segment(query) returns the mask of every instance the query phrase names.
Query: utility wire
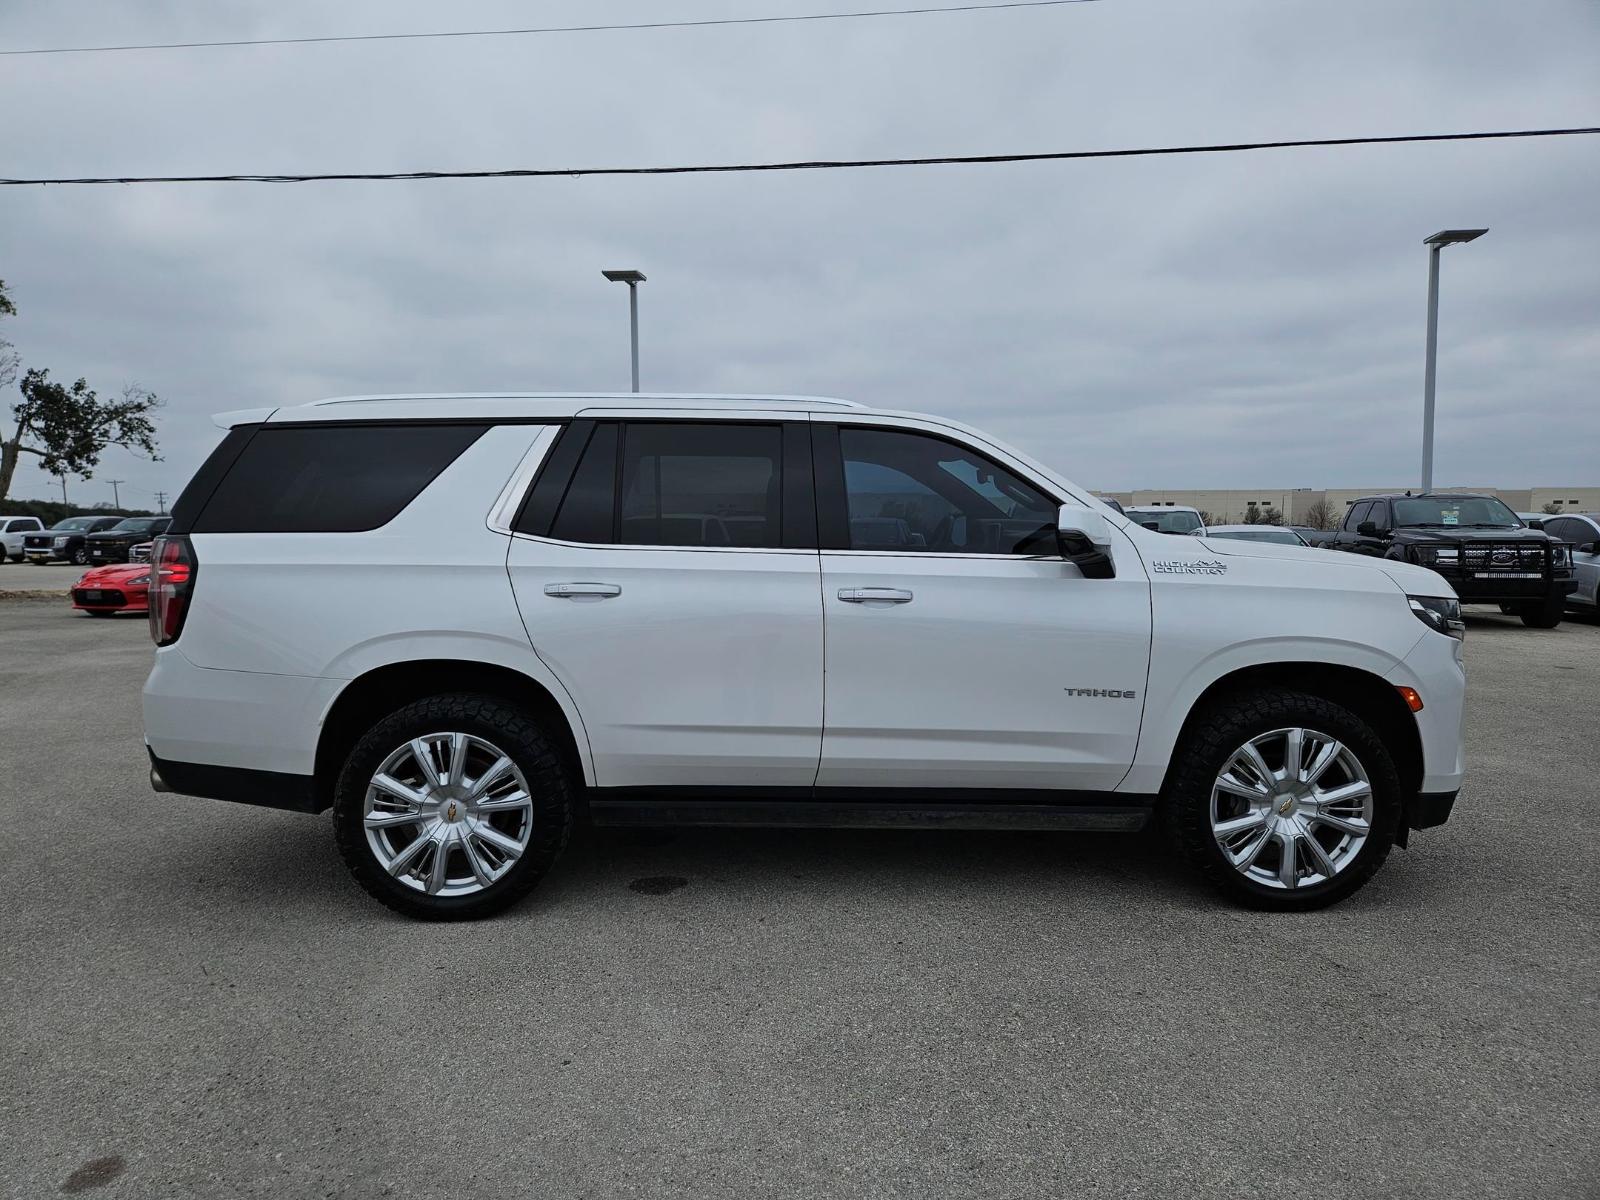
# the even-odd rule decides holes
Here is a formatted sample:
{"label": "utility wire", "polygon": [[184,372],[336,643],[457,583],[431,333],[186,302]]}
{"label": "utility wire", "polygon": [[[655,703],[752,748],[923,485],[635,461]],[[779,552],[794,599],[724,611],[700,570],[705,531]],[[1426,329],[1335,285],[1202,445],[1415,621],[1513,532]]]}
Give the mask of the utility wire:
{"label": "utility wire", "polygon": [[482,30],[471,30],[165,43],[13,49],[0,51],[0,55],[42,55],[232,47],[318,44],[381,41],[538,35],[809,22],[1013,9],[1058,7],[1071,4],[1095,3],[1101,0],[1004,0],[994,3],[976,3],[948,6],[752,17]]}
{"label": "utility wire", "polygon": [[0,186],[189,183],[291,183],[337,181],[376,181],[666,175],[806,171],[859,168],[949,165],[984,165],[1027,162],[1229,153],[1277,149],[1539,138],[1599,134],[1600,126],[1418,135],[1375,136],[1034,153],[903,158],[634,167],[587,167],[361,173],[251,174],[49,178],[0,178]]}

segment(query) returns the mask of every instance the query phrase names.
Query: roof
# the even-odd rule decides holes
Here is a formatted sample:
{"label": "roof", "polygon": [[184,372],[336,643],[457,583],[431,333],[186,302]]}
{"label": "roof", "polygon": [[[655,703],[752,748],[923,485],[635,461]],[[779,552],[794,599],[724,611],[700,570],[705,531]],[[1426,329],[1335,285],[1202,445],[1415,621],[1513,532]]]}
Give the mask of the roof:
{"label": "roof", "polygon": [[1464,492],[1450,492],[1430,491],[1428,492],[1376,493],[1358,497],[1349,503],[1357,503],[1370,500],[1388,499],[1392,500],[1409,499],[1499,499],[1486,493]]}
{"label": "roof", "polygon": [[267,421],[288,422],[437,418],[479,418],[500,419],[536,417],[558,418],[574,416],[588,410],[616,410],[620,409],[713,411],[723,409],[792,412],[833,409],[862,409],[860,404],[834,398],[780,395],[729,395],[706,393],[607,393],[557,392],[438,393],[414,394],[374,394],[325,398],[300,406],[246,410],[218,414],[213,420],[222,427]]}

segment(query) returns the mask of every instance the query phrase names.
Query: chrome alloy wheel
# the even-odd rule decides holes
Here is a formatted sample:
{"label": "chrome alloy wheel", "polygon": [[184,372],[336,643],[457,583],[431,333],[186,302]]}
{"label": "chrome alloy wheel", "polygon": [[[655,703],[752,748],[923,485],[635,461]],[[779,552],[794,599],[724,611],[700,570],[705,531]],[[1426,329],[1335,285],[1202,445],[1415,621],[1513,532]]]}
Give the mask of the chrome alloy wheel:
{"label": "chrome alloy wheel", "polygon": [[1245,877],[1264,886],[1290,890],[1330,880],[1353,862],[1370,833],[1373,817],[1373,790],[1365,769],[1350,748],[1326,733],[1298,727],[1272,730],[1251,739],[1230,756],[1213,784],[1210,813],[1214,839],[1229,863]]}
{"label": "chrome alloy wheel", "polygon": [[386,758],[370,780],[364,798],[363,819],[367,842],[382,867],[399,882],[429,895],[451,897],[477,893],[503,877],[527,849],[533,825],[532,800],[526,779],[511,758],[487,740],[458,731],[426,734],[399,747]]}

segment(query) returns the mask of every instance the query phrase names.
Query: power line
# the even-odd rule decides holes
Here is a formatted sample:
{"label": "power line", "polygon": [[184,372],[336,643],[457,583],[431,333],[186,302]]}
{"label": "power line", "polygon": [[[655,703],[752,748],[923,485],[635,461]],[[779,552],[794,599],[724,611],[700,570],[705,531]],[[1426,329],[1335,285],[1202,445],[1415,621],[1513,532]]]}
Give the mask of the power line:
{"label": "power line", "polygon": [[361,173],[252,174],[54,178],[0,178],[0,186],[186,183],[291,183],[337,181],[379,181],[665,175],[765,172],[946,165],[985,165],[1028,162],[1227,153],[1277,149],[1539,138],[1600,133],[1600,126],[1545,129],[1333,138],[1057,152],[905,158],[806,161],[640,167],[549,168]]}
{"label": "power line", "polygon": [[961,5],[751,17],[500,29],[229,40],[215,41],[14,49],[0,51],[0,55],[41,55],[337,43],[562,34],[809,22],[1013,9],[1042,8],[1100,2],[1096,0],[1004,0],[994,3],[974,3]]}

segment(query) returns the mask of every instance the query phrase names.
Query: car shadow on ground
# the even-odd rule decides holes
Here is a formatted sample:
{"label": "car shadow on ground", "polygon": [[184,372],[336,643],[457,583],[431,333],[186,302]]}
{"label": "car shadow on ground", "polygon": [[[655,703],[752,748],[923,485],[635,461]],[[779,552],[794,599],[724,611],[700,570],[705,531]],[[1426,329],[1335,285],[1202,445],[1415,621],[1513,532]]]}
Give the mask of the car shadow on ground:
{"label": "car shadow on ground", "polygon": [[[1018,895],[1043,903],[1144,910],[1232,908],[1174,857],[1156,834],[939,830],[679,828],[579,828],[558,864],[532,895],[505,913],[507,919],[533,919],[553,909],[580,908],[628,893],[647,897],[679,893],[697,903],[757,904],[764,907],[815,903],[820,894],[843,901],[1009,906]],[[333,842],[329,818],[256,810],[254,821],[217,823],[181,844],[167,844],[165,870],[128,879],[128,887],[143,891],[139,880],[185,893],[158,897],[164,902],[216,904],[243,901],[281,917],[330,914],[408,920],[381,909],[348,875]],[[1375,883],[1339,906],[1426,906],[1440,887],[1437,871],[1420,861],[1407,871],[1407,855],[1397,850]]]}

